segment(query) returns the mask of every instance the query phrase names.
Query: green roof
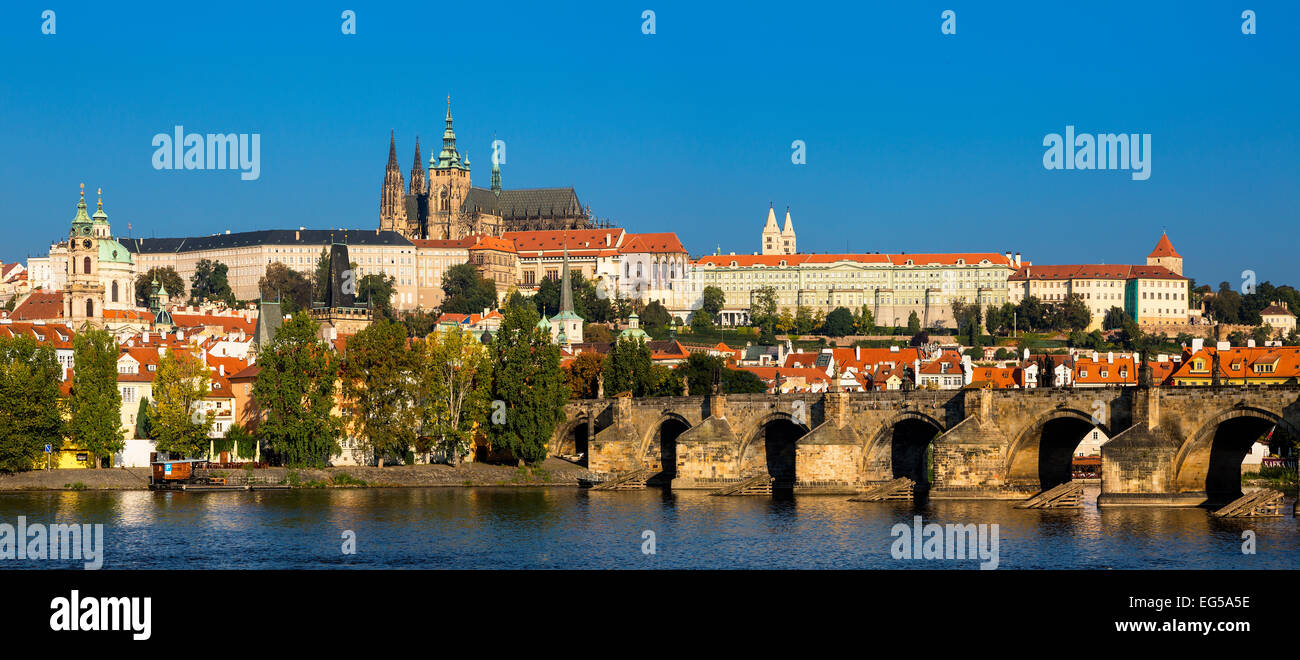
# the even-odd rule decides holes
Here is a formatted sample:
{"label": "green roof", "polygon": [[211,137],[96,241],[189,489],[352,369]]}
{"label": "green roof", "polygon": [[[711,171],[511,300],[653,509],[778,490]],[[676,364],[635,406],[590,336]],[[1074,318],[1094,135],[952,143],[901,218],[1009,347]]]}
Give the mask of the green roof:
{"label": "green roof", "polygon": [[131,264],[133,261],[131,254],[122,244],[115,240],[111,239],[100,239],[98,247],[98,258],[101,263],[118,263]]}

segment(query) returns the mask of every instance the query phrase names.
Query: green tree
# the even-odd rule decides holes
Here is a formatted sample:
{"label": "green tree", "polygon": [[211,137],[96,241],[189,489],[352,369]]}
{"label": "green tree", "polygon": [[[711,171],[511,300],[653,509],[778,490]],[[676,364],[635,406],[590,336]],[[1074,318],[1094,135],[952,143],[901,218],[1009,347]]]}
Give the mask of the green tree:
{"label": "green tree", "polygon": [[846,307],[836,307],[827,317],[823,329],[826,335],[834,337],[841,337],[853,333],[855,325],[852,313]]}
{"label": "green tree", "polygon": [[443,275],[442,286],[444,297],[441,307],[442,313],[471,314],[481,313],[483,309],[495,309],[497,305],[497,289],[494,281],[481,275],[473,264],[465,263],[450,267]]}
{"label": "green tree", "polygon": [[778,308],[775,288],[768,286],[753,291],[751,295],[750,318],[752,325],[760,330],[759,343],[767,345],[775,343],[775,331],[778,318]]}
{"label": "green tree", "polygon": [[653,389],[654,379],[651,373],[652,360],[650,350],[642,339],[619,339],[611,348],[603,368],[605,379],[605,392],[607,396],[613,396],[623,392],[629,392],[636,397],[649,396]]}
{"label": "green tree", "polygon": [[1068,295],[1061,306],[1061,318],[1064,327],[1059,329],[1064,329],[1076,331],[1082,331],[1091,323],[1092,319],[1091,311],[1080,295],[1072,293]]}
{"label": "green tree", "polygon": [[921,323],[919,317],[915,311],[911,311],[908,318],[907,333],[914,335],[921,330]]}
{"label": "green tree", "polygon": [[118,346],[114,337],[104,329],[88,329],[76,334],[73,340],[75,366],[70,404],[69,436],[74,446],[88,452],[91,465],[97,467],[99,458],[113,455],[125,446],[121,424],[121,397],[117,385],[117,368]]}
{"label": "green tree", "polygon": [[416,405],[422,436],[431,439],[447,458],[451,465],[458,465],[461,457],[469,448],[476,428],[486,419],[491,381],[491,365],[487,349],[470,331],[452,328],[433,333],[416,345]]}
{"label": "green tree", "polygon": [[560,366],[560,349],[551,341],[550,334],[535,327],[540,318],[535,308],[513,307],[506,311],[502,324],[491,344],[493,371],[491,395],[494,403],[487,435],[493,447],[511,452],[516,458],[533,464],[545,458],[549,440],[555,428],[564,419],[564,408],[570,393]]}
{"label": "green tree", "polygon": [[160,357],[153,387],[155,402],[150,418],[157,437],[157,447],[159,451],[175,453],[188,457],[205,456],[210,446],[209,435],[213,426],[213,416],[201,409],[201,403],[210,391],[210,376],[207,368],[193,355],[184,349],[171,349]]}
{"label": "green tree", "polygon": [[394,316],[391,303],[392,298],[395,293],[395,277],[380,273],[363,275],[357,282],[356,301],[359,303],[370,304],[375,319],[393,320]]}
{"label": "green tree", "polygon": [[339,449],[338,439],[342,429],[341,420],[333,413],[334,397],[339,366],[338,359],[327,343],[319,337],[319,326],[309,315],[297,314],[279,329],[272,340],[257,356],[258,374],[253,386],[253,400],[263,416],[255,425],[259,438],[266,440],[271,451],[283,464],[295,467],[323,467]]}
{"label": "green tree", "polygon": [[410,393],[415,371],[415,359],[408,347],[405,326],[382,318],[348,339],[342,365],[342,393],[350,410],[352,431],[364,448],[372,452],[381,468],[388,457],[401,460],[416,441],[418,414]]}
{"label": "green tree", "polygon": [[724,291],[720,287],[709,285],[703,289],[700,311],[704,313],[710,322],[714,320],[724,307],[726,302],[726,296]]}
{"label": "green tree", "polygon": [[437,316],[422,309],[417,309],[402,315],[401,322],[406,328],[409,336],[413,338],[424,338],[437,329]]}
{"label": "green tree", "polygon": [[854,328],[857,334],[864,335],[873,334],[875,330],[875,320],[869,305],[863,304],[860,309],[858,314],[854,316]]}
{"label": "green tree", "polygon": [[673,318],[664,306],[659,301],[655,300],[646,305],[640,317],[640,325],[650,336],[661,337],[665,336],[668,328],[672,322]]}
{"label": "green tree", "polygon": [[816,325],[814,315],[812,309],[808,307],[800,305],[796,309],[794,317],[795,321],[794,331],[801,335],[811,334],[816,329]]}
{"label": "green tree", "polygon": [[136,419],[136,430],[134,437],[138,439],[156,439],[152,428],[151,419],[151,407],[149,397],[142,397],[137,408]]}
{"label": "green tree", "polygon": [[0,472],[26,471],[46,464],[44,445],[49,444],[55,452],[62,448],[66,425],[62,415],[64,404],[59,393],[59,384],[62,372],[53,347],[48,344],[40,344],[31,338],[19,335],[12,337],[0,337]]}
{"label": "green tree", "polygon": [[1108,330],[1122,329],[1131,319],[1122,308],[1113,306],[1107,312],[1103,318],[1103,329]]}
{"label": "green tree", "polygon": [[153,282],[156,278],[166,291],[169,297],[178,299],[184,297],[185,291],[184,279],[170,266],[151,268],[137,276],[134,283],[136,302],[137,306],[145,307],[149,305]]}
{"label": "green tree", "polygon": [[275,262],[267,266],[264,274],[259,280],[259,291],[266,300],[280,300],[283,314],[295,314],[301,310],[309,310],[311,306],[313,284],[300,273],[279,262]]}
{"label": "green tree", "polygon": [[313,287],[312,300],[315,302],[324,302],[326,297],[326,293],[330,286],[332,274],[330,264],[330,255],[328,247],[323,247],[317,261],[313,281]]}
{"label": "green tree", "polygon": [[195,267],[195,274],[191,277],[190,300],[193,304],[205,301],[221,301],[230,304],[234,304],[234,296],[228,281],[228,268],[226,264],[205,259],[200,259]]}

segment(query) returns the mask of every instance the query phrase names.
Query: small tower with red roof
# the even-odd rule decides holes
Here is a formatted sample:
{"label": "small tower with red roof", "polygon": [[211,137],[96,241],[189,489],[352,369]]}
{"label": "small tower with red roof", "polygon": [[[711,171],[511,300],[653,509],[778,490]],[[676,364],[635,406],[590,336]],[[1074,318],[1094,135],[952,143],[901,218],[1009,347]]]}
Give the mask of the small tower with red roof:
{"label": "small tower with red roof", "polygon": [[1181,276],[1183,268],[1183,259],[1175,250],[1166,233],[1163,232],[1154,249],[1147,257],[1147,266],[1164,266],[1174,273]]}

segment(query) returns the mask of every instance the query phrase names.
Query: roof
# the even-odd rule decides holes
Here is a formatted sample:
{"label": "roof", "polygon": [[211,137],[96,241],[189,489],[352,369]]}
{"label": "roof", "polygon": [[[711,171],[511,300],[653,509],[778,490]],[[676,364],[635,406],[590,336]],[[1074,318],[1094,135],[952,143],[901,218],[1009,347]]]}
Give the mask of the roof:
{"label": "roof", "polygon": [[1181,258],[1174,248],[1166,233],[1162,232],[1161,236],[1152,252],[1150,253],[1149,258],[1170,257]]}
{"label": "roof", "polygon": [[243,315],[229,315],[186,313],[174,309],[171,314],[175,325],[181,327],[218,326],[227,333],[233,330],[239,330],[249,335],[253,335],[256,329],[256,320],[248,318]]}
{"label": "roof", "polygon": [[611,254],[617,251],[625,239],[626,234],[621,228],[603,229],[551,230],[505,232],[501,238],[511,241],[520,254],[527,253],[560,252],[566,248],[571,256],[590,256],[594,254]]}
{"label": "roof", "polygon": [[334,230],[304,229],[300,230],[265,230],[219,234],[199,237],[177,238],[118,238],[119,242],[131,253],[162,253],[185,252],[266,245],[293,245],[324,246],[337,242],[353,245],[414,245],[398,232],[357,229]]}
{"label": "roof", "polygon": [[426,249],[433,248],[449,249],[458,248],[466,249],[475,244],[475,237],[466,237],[459,239],[412,239],[411,242],[418,248]]}
{"label": "roof", "polygon": [[1023,266],[1008,277],[1008,281],[1085,279],[1155,279],[1188,280],[1162,266],[1087,264],[1075,265],[1053,265]]}
{"label": "roof", "polygon": [[686,250],[674,232],[627,234],[621,249],[622,253],[686,253]]}
{"label": "roof", "polygon": [[584,215],[583,208],[572,187],[560,188],[504,189],[498,193],[489,189],[471,188],[466,195],[462,208],[471,212],[482,212],[498,216],[507,221],[531,218],[572,217]]}
{"label": "roof", "polygon": [[1275,302],[1264,309],[1260,311],[1261,316],[1295,316],[1284,305]]}
{"label": "roof", "polygon": [[27,337],[35,340],[39,343],[49,344],[58,349],[71,349],[73,337],[77,334],[62,323],[52,324],[46,324],[38,322],[12,322],[0,323],[0,337]]}
{"label": "roof", "polygon": [[788,266],[817,264],[848,263],[901,266],[909,266],[996,265],[1012,267],[1012,262],[1002,253],[971,253],[865,254],[716,255],[707,255],[695,261],[696,266],[729,267],[734,261],[737,267],[765,266],[770,267],[780,266],[783,261]]}
{"label": "roof", "polygon": [[63,291],[34,291],[9,314],[9,318],[16,321],[63,318]]}
{"label": "roof", "polygon": [[493,250],[514,253],[517,251],[514,243],[507,239],[491,236],[479,236],[476,241],[467,249],[472,250]]}

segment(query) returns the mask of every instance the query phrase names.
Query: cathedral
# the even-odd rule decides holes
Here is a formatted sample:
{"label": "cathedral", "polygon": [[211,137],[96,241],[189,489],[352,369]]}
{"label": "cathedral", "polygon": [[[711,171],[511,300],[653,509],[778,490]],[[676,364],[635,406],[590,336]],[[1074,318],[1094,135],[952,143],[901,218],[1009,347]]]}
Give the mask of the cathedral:
{"label": "cathedral", "polygon": [[409,174],[409,184],[404,180],[397,159],[395,137],[390,135],[390,150],[382,189],[380,207],[380,229],[399,232],[408,239],[431,239],[458,240],[471,235],[499,236],[508,231],[587,229],[596,227],[589,210],[581,205],[573,188],[502,189],[500,164],[493,161],[490,189],[474,187],[471,182],[469,156],[460,154],[457,149],[449,98],[442,149],[429,159],[427,170],[423,166],[418,136],[415,147],[415,161]]}

